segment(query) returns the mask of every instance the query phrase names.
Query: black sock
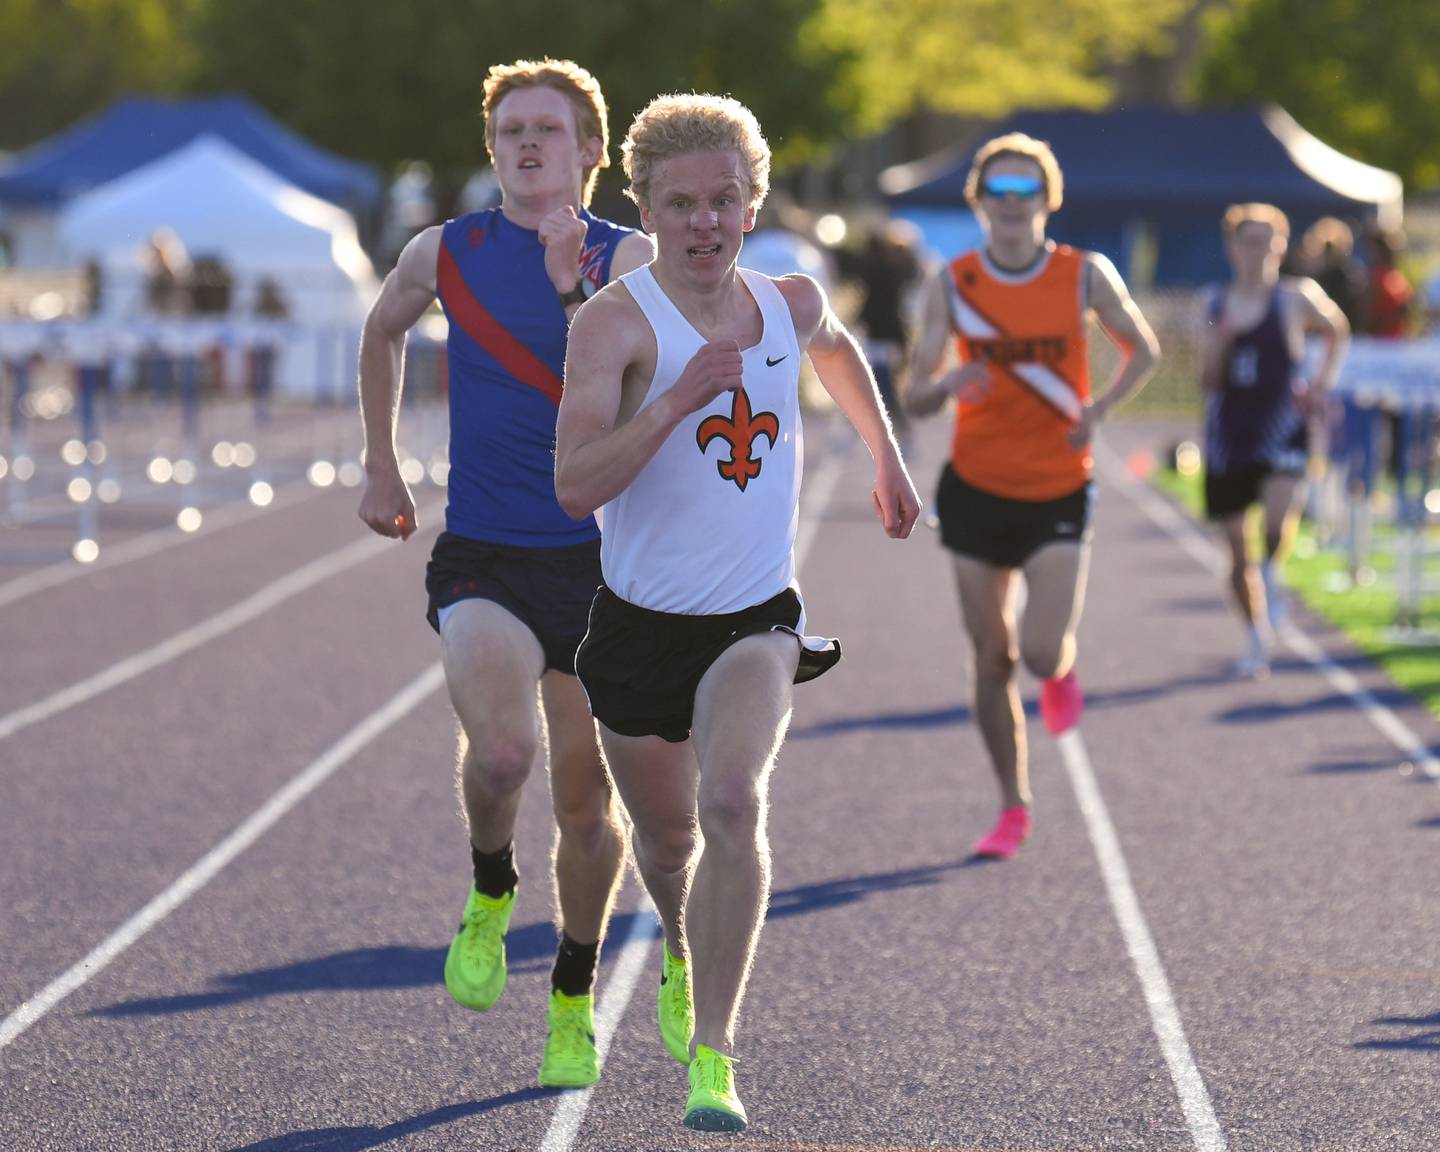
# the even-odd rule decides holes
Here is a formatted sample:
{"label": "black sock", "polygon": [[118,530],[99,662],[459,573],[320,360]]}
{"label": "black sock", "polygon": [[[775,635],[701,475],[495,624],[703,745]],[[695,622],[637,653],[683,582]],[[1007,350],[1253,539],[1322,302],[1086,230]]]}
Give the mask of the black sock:
{"label": "black sock", "polygon": [[589,992],[592,986],[598,958],[599,943],[581,944],[562,932],[552,973],[552,988],[568,996],[580,996]]}
{"label": "black sock", "polygon": [[483,895],[497,899],[512,891],[518,883],[518,875],[514,863],[514,847],[512,842],[498,852],[484,853],[472,846],[472,855],[475,888]]}

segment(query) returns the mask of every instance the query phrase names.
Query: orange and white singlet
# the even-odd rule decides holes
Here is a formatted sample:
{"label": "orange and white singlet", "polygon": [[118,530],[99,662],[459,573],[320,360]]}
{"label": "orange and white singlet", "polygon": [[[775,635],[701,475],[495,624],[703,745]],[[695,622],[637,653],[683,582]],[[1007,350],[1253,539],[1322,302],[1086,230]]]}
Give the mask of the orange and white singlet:
{"label": "orange and white singlet", "polygon": [[969,485],[1003,498],[1043,502],[1073,493],[1089,481],[1092,468],[1091,450],[1074,451],[1066,440],[1090,395],[1085,319],[1086,253],[1051,243],[1035,267],[1021,274],[1005,273],[981,249],[960,255],[949,264],[948,292],[960,359],[987,363],[992,368],[990,392],[975,402],[958,403],[951,456],[953,470]]}

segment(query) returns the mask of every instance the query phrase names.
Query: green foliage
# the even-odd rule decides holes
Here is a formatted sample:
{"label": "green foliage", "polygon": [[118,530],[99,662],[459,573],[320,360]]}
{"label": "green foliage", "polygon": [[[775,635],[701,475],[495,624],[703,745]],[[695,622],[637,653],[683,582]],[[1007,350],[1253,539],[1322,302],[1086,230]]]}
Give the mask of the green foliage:
{"label": "green foliage", "polygon": [[1197,96],[1208,102],[1274,102],[1281,105],[1307,129],[1328,144],[1359,159],[1398,172],[1411,186],[1440,187],[1440,5],[1431,0],[1387,0],[1380,4],[1358,0],[1237,0],[1232,9],[1218,9],[1209,14],[1210,46],[1197,77]]}
{"label": "green foliage", "polygon": [[922,105],[939,111],[999,117],[1020,106],[1058,105],[1101,106],[1111,96],[1104,67],[1142,52],[1162,52],[1169,41],[1166,29],[1188,8],[1190,0],[825,0],[811,25],[811,32],[822,43],[851,57],[845,73],[848,88],[863,94],[862,128],[875,130]]}
{"label": "green foliage", "polygon": [[424,158],[443,171],[460,172],[485,159],[480,105],[483,79],[490,64],[522,58],[571,57],[596,73],[610,103],[612,142],[617,146],[636,110],[661,91],[715,90],[732,93],[754,109],[780,155],[796,156],[843,133],[847,103],[838,81],[839,52],[804,44],[797,33],[817,0],[716,0],[684,10],[658,0],[631,0],[627,5],[500,2],[496,0],[348,0],[212,0],[200,28],[204,86],[244,90],[301,132],[337,151],[389,168],[406,158]]}
{"label": "green foliage", "polygon": [[196,62],[186,31],[199,0],[5,0],[0,5],[0,147],[19,149],[100,110],[109,101],[125,92],[168,93],[183,89]]}
{"label": "green foliage", "polygon": [[617,144],[637,109],[660,91],[728,91],[754,108],[783,167],[857,133],[879,129],[918,107],[996,116],[1025,103],[1101,104],[1108,98],[1107,66],[1134,53],[1164,51],[1168,27],[1194,0],[706,0],[678,8],[671,0],[628,0],[624,5],[575,0],[66,0],[6,0],[0,7],[0,147],[24,146],[98,109],[121,92],[245,92],[297,131],[326,147],[390,170],[406,159],[427,159],[443,176],[458,177],[484,159],[480,86],[489,64],[525,57],[571,57],[595,71],[610,100],[612,136]]}

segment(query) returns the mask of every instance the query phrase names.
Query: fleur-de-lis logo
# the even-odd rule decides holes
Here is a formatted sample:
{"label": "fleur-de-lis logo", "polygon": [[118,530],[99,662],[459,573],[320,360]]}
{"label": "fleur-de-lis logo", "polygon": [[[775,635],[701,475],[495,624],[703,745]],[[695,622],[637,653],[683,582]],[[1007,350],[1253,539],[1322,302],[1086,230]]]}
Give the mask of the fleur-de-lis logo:
{"label": "fleur-de-lis logo", "polygon": [[711,441],[718,438],[726,442],[731,447],[731,459],[716,462],[721,478],[731,479],[743,493],[749,481],[760,474],[763,461],[750,455],[755,438],[762,434],[767,437],[773,450],[779,435],[779,422],[773,412],[752,413],[748,396],[743,386],[734,392],[730,418],[714,414],[701,422],[697,430],[697,441],[702,454]]}

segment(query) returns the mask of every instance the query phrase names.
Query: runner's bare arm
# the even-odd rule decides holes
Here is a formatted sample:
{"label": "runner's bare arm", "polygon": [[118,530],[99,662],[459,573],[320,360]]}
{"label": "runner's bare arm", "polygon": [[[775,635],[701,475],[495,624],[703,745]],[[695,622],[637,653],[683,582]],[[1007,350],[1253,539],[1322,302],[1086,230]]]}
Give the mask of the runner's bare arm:
{"label": "runner's bare arm", "polygon": [[1224,362],[1229,353],[1232,337],[1225,309],[1223,290],[1214,303],[1208,302],[1197,322],[1196,345],[1199,350],[1199,382],[1203,391],[1209,394],[1220,389],[1224,376]]}
{"label": "runner's bare arm", "polygon": [[562,508],[576,520],[590,514],[626,489],[685,415],[709,403],[716,395],[741,386],[741,353],[734,340],[703,345],[671,387],[646,406],[630,413],[640,400],[624,405],[627,373],[636,392],[648,386],[650,379],[638,380],[637,368],[654,361],[654,344],[649,325],[623,285],[611,285],[582,307],[572,323],[567,352],[564,389],[556,429],[556,496]]}
{"label": "runner's bare arm", "polygon": [[831,309],[821,286],[808,276],[792,275],[775,281],[788,303],[801,346],[807,353],[822,385],[865,442],[876,464],[875,499],[886,533],[893,538],[907,538],[919,514],[920,502],[902,461],[872,373],[856,341]]}
{"label": "runner's bare arm", "polygon": [[413,500],[399,472],[394,439],[403,382],[403,363],[406,334],[436,299],[436,270],[442,231],[438,226],[424,230],[407,244],[393,270],[388,274],[366,318],[361,337],[358,387],[365,448],[366,486],[359,510],[360,518],[376,533],[406,540],[417,528]]}
{"label": "runner's bare arm", "polygon": [[928,416],[939,410],[952,395],[952,391],[938,373],[943,364],[952,333],[951,317],[944,279],[946,272],[943,266],[937,266],[927,278],[922,289],[919,331],[913,351],[908,383],[902,401],[906,412],[915,417]]}
{"label": "runner's bare arm", "polygon": [[1325,348],[1317,375],[1311,384],[1321,390],[1323,397],[1333,390],[1350,341],[1350,326],[1342,311],[1315,281],[1309,278],[1301,278],[1293,282],[1293,314],[1301,325],[1302,335],[1313,334],[1321,337]]}
{"label": "runner's bare arm", "polygon": [[1155,334],[1129,293],[1118,272],[1108,258],[1095,252],[1087,255],[1087,298],[1103,330],[1122,350],[1123,360],[1120,370],[1105,390],[1091,403],[1092,421],[1102,419],[1140,389],[1150,376],[1159,360],[1160,348]]}

